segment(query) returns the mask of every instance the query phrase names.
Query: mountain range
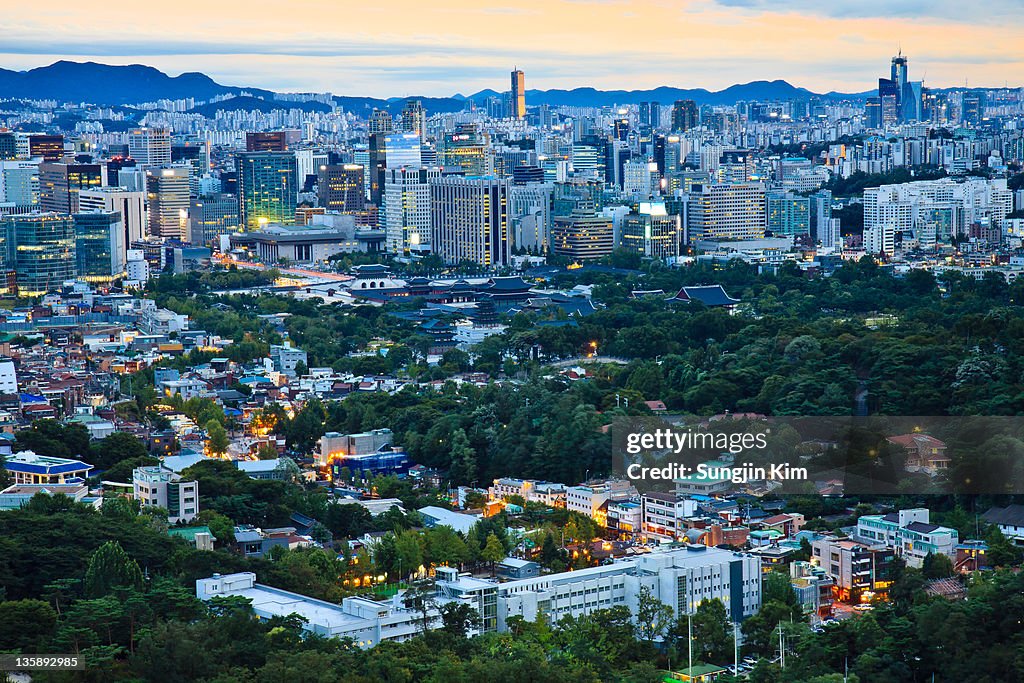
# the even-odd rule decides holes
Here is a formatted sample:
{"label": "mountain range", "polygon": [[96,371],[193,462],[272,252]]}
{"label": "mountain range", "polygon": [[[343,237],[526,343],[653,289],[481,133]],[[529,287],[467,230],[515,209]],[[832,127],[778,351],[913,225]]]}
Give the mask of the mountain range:
{"label": "mountain range", "polygon": [[[205,74],[192,72],[173,77],[153,67],[141,65],[120,66],[62,60],[46,66],[24,71],[0,69],[0,94],[6,98],[51,99],[61,102],[85,102],[104,105],[127,105],[166,99],[192,98],[207,101],[216,96],[246,94],[250,97],[203,105],[198,111],[209,114],[219,109],[267,109],[275,93],[264,89],[221,85]],[[871,93],[814,93],[781,80],[731,85],[723,90],[687,89],[664,86],[648,90],[600,90],[589,87],[571,89],[527,90],[527,100],[532,104],[548,104],[554,106],[600,106],[654,101],[667,105],[678,99],[693,99],[700,104],[719,105],[751,100],[772,101],[818,97],[826,99],[861,99]],[[488,97],[501,95],[494,90],[484,90],[468,96],[456,95],[449,97],[418,97],[428,112],[437,113],[462,110],[468,97],[481,107]],[[397,113],[407,98],[383,98],[335,96],[335,101],[348,110],[363,114],[374,108],[386,108]],[[321,110],[317,103],[290,103],[289,106],[312,110]]]}

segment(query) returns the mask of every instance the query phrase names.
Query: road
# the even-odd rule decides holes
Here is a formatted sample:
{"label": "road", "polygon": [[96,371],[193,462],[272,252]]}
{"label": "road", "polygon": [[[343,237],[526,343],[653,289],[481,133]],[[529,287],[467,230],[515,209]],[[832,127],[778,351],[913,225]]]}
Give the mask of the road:
{"label": "road", "polygon": [[352,276],[339,273],[325,272],[315,270],[291,267],[270,266],[263,264],[244,261],[240,261],[228,256],[222,256],[220,262],[226,267],[233,265],[241,269],[251,269],[263,271],[275,268],[284,275],[289,275],[331,281],[342,282],[352,280]]}

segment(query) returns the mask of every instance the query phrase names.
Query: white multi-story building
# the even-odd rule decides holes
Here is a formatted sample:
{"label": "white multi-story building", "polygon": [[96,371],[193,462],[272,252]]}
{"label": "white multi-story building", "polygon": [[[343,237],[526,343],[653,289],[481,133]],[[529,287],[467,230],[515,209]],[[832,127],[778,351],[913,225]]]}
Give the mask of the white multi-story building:
{"label": "white multi-story building", "polygon": [[18,383],[16,369],[13,361],[9,359],[2,359],[0,362],[0,395],[14,395],[18,394]]}
{"label": "white multi-story building", "polygon": [[133,496],[147,507],[160,507],[168,510],[168,521],[172,524],[191,521],[198,515],[199,509],[198,482],[194,481],[186,481],[179,475],[158,465],[156,466],[136,468],[133,472]]}
{"label": "white multi-story building", "polygon": [[863,247],[866,253],[872,255],[876,255],[883,254],[890,257],[895,251],[895,241],[896,231],[893,224],[888,223],[886,224],[877,224],[869,227],[865,227],[863,234]]}
{"label": "white multi-story building", "polygon": [[145,193],[140,191],[130,191],[120,187],[83,188],[79,194],[80,212],[97,211],[116,211],[120,213],[124,231],[124,237],[123,244],[127,245],[143,239],[145,235],[147,223],[147,217],[145,205],[146,201]]}
{"label": "white multi-story building", "polygon": [[543,254],[548,250],[550,242],[550,228],[552,220],[551,207],[552,196],[554,187],[552,183],[527,183],[522,185],[512,185],[509,189],[508,197],[509,205],[509,218],[513,225],[513,234],[516,247]]}
{"label": "white multi-story building", "polygon": [[965,235],[970,225],[988,220],[997,228],[1001,228],[1004,218],[1013,211],[1013,192],[1007,188],[1006,179],[987,180],[982,178],[957,179],[945,178],[938,180],[920,181],[869,188],[864,191],[864,220],[865,230],[877,225],[891,225],[897,233],[915,230],[934,224],[939,241],[948,241],[953,237]]}
{"label": "white multi-story building", "polygon": [[528,502],[536,502],[552,507],[566,507],[566,490],[563,484],[549,482],[511,478],[500,478],[494,480],[492,486],[488,490],[488,494],[491,500],[499,500],[512,496],[519,496]]}
{"label": "white multi-story building", "polygon": [[955,559],[956,547],[959,541],[957,530],[929,523],[929,510],[925,508],[903,510],[885,515],[863,515],[858,519],[856,537],[863,542],[883,546],[894,549],[897,555],[903,557],[909,566],[921,567],[927,554],[943,554]]}
{"label": "white multi-story building", "polygon": [[646,588],[651,596],[671,608],[674,616],[693,612],[706,600],[717,599],[724,603],[729,618],[738,621],[756,613],[761,604],[761,563],[757,557],[721,549],[690,545],[682,548],[656,552],[598,567],[508,582],[497,586],[497,630],[507,629],[508,618],[519,615],[531,622],[542,618],[552,624],[566,616],[578,617],[602,609],[625,605],[636,618],[642,589]]}
{"label": "white multi-story building", "polygon": [[171,136],[169,130],[161,128],[151,128],[145,127],[130,130],[128,137],[128,144],[129,156],[141,165],[156,167],[167,165],[171,163]]}
{"label": "white multi-story building", "polygon": [[685,230],[689,241],[715,239],[759,239],[765,236],[765,186],[759,183],[741,183],[737,184],[708,184],[694,185],[687,202],[687,224]]}
{"label": "white multi-story building", "polygon": [[652,538],[671,540],[677,540],[685,530],[682,526],[681,521],[696,514],[696,500],[680,497],[673,493],[653,492],[648,492],[641,497],[642,509],[642,533]]}
{"label": "white multi-story building", "polygon": [[635,487],[627,481],[609,480],[604,482],[583,484],[566,488],[566,509],[591,517],[603,525],[605,521],[605,511],[603,507],[608,500],[615,499],[629,499],[637,495]]}
{"label": "white multi-story building", "polygon": [[[401,592],[388,601],[376,601],[358,596],[345,597],[340,605],[256,583],[256,575],[251,572],[222,575],[196,580],[196,596],[204,602],[219,596],[239,596],[249,599],[254,613],[262,619],[297,614],[305,619],[302,629],[325,637],[350,638],[358,646],[364,649],[370,648],[386,640],[403,641],[419,635],[422,631],[423,613],[418,609],[411,609],[404,606]],[[427,607],[427,625],[432,628],[438,625],[439,613],[436,607]]]}
{"label": "white multi-story building", "polygon": [[385,246],[390,253],[400,254],[429,251],[431,244],[431,197],[430,182],[440,177],[440,169],[436,168],[389,168],[384,171],[383,208],[383,222],[385,229]]}

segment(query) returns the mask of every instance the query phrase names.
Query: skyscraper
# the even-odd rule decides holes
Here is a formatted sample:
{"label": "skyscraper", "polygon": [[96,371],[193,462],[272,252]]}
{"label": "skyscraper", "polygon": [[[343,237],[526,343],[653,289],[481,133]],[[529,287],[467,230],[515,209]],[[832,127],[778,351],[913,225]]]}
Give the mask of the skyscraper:
{"label": "skyscraper", "polygon": [[691,242],[702,239],[755,239],[764,237],[765,227],[765,187],[758,183],[732,184],[694,185],[689,196],[687,215],[687,239]]}
{"label": "skyscraper", "polygon": [[10,216],[4,219],[2,233],[6,238],[9,267],[15,270],[19,296],[27,297],[40,296],[59,289],[65,281],[75,277],[77,265],[74,222],[71,216],[65,214],[36,212],[30,214]]}
{"label": "skyscraper", "polygon": [[526,114],[525,85],[525,76],[523,71],[516,69],[511,72],[511,95],[512,109],[511,113],[513,118],[523,119]]}
{"label": "skyscraper", "polygon": [[271,131],[267,132],[246,132],[246,152],[283,152],[288,151],[286,135],[285,131]]}
{"label": "skyscraper", "polygon": [[79,208],[80,212],[95,211],[116,211],[120,213],[124,234],[123,241],[126,245],[142,239],[146,232],[145,192],[137,191],[129,191],[119,187],[101,187],[82,190],[79,195]]}
{"label": "skyscraper", "polygon": [[79,211],[79,192],[83,189],[101,187],[104,183],[104,167],[99,164],[53,163],[43,162],[39,167],[40,208],[44,211],[50,211],[69,214]]}
{"label": "skyscraper", "polygon": [[374,109],[369,118],[369,134],[376,134],[390,133],[393,129],[393,122],[391,114],[386,110],[378,109]]}
{"label": "skyscraper", "polygon": [[425,114],[421,100],[409,99],[406,102],[401,113],[401,128],[402,132],[417,134],[422,141],[426,136],[426,129]]}
{"label": "skyscraper", "polygon": [[382,207],[386,249],[391,253],[404,254],[428,251],[431,244],[431,195],[430,182],[440,177],[440,169],[434,168],[404,168],[386,169],[384,176],[383,201]]}
{"label": "skyscraper", "polygon": [[239,228],[238,205],[237,195],[224,193],[217,193],[200,197],[191,202],[189,212],[189,242],[194,245],[216,247],[221,235],[237,232]]}
{"label": "skyscraper", "polygon": [[236,166],[238,174],[238,196],[240,225],[246,230],[253,230],[268,222],[290,225],[294,224],[298,193],[297,162],[294,154],[283,152],[248,152],[236,154]]}
{"label": "skyscraper", "polygon": [[444,176],[431,182],[432,230],[432,251],[451,265],[466,259],[488,268],[508,266],[511,249],[507,206],[508,186],[506,181],[492,177],[480,177]]}
{"label": "skyscraper", "polygon": [[699,117],[698,108],[696,102],[692,100],[677,100],[673,106],[671,117],[671,130],[675,133],[681,133],[696,127],[698,125]]}
{"label": "skyscraper", "polygon": [[185,241],[189,238],[188,215],[190,204],[189,175],[191,170],[190,166],[177,166],[151,170],[146,177],[146,194],[149,207],[149,236]]}
{"label": "skyscraper", "polygon": [[109,284],[124,274],[127,254],[127,245],[124,240],[124,231],[119,211],[83,211],[74,215],[75,245],[78,277],[94,284]]}
{"label": "skyscraper", "polygon": [[319,205],[329,211],[347,212],[356,211],[362,211],[365,207],[364,169],[362,165],[356,164],[340,164],[321,166],[317,184]]}
{"label": "skyscraper", "polygon": [[802,236],[810,234],[810,199],[790,192],[771,192],[766,195],[767,229],[775,236]]}
{"label": "skyscraper", "polygon": [[154,167],[162,167],[171,163],[171,137],[168,129],[143,127],[132,129],[129,134],[128,141],[129,156],[135,159],[137,163]]}

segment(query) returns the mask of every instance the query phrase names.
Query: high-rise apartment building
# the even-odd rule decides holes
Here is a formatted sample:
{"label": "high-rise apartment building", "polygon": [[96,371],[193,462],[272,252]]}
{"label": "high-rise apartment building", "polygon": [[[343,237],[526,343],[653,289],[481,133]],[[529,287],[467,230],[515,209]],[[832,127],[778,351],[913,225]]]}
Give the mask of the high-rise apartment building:
{"label": "high-rise apartment building", "polygon": [[492,177],[443,176],[431,182],[432,231],[431,236],[432,251],[447,263],[455,264],[466,259],[490,269],[509,265],[511,246],[508,216],[508,185],[506,181]]}

